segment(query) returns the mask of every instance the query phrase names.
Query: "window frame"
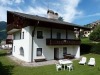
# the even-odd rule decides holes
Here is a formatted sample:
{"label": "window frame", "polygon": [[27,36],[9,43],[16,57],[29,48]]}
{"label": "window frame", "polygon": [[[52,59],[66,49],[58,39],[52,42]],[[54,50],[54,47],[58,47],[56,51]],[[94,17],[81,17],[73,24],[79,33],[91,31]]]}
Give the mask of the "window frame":
{"label": "window frame", "polygon": [[37,39],[43,39],[43,31],[37,31]]}
{"label": "window frame", "polygon": [[[42,48],[37,48],[37,56],[42,56],[42,52]],[[41,53],[39,55],[38,52],[39,50]]]}
{"label": "window frame", "polygon": [[66,55],[67,53],[67,47],[63,47],[63,55]]}
{"label": "window frame", "polygon": [[[57,39],[61,39],[61,33],[59,32],[57,32]],[[60,35],[60,36],[59,37],[59,35]]]}
{"label": "window frame", "polygon": [[20,47],[20,55],[23,56],[24,56],[24,48],[22,47]]}

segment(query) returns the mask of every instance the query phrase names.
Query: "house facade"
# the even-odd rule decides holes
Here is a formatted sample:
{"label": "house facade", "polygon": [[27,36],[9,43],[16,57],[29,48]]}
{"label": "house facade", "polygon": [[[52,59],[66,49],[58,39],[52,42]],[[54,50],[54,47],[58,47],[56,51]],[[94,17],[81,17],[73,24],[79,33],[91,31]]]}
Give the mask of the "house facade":
{"label": "house facade", "polygon": [[79,38],[77,39],[76,39],[74,31],[74,28],[83,29],[88,30],[89,28],[84,27],[69,23],[57,20],[58,19],[50,19],[38,16],[32,15],[16,12],[7,11],[7,33],[9,34],[13,34],[13,44],[12,55],[24,61],[29,62],[33,62],[33,61],[45,59],[45,60],[60,59],[64,58],[64,54],[68,54],[72,55],[76,58],[80,58],[80,42],[81,42]]}

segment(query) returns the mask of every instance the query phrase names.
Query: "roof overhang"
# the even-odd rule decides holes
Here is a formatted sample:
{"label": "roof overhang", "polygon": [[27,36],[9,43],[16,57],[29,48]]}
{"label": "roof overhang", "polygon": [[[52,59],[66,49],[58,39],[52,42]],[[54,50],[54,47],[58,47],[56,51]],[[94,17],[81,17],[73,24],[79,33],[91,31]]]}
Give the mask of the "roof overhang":
{"label": "roof overhang", "polygon": [[9,31],[8,30],[7,34],[12,34],[21,30],[22,29],[13,29]]}
{"label": "roof overhang", "polygon": [[[29,21],[31,20],[31,23],[32,21],[39,21],[43,23],[46,23],[47,24],[48,23],[48,25],[50,24],[52,24],[52,27],[57,27],[58,28],[59,25],[59,28],[65,28],[65,29],[69,27],[70,28],[72,27],[74,29],[74,28],[78,28],[78,29],[91,30],[91,28],[87,28],[88,27],[80,26],[81,25],[73,24],[73,23],[68,23],[69,22],[59,21],[59,20],[49,19],[44,17],[41,17],[36,15],[23,14],[25,13],[13,12],[13,11],[7,11],[7,15],[9,15],[10,14],[12,16],[13,15],[13,16],[15,15],[19,17],[26,19]],[[40,25],[42,27],[42,26],[45,27],[45,26],[50,27],[50,26],[44,25],[44,24]],[[62,27],[62,26],[64,26]],[[33,24],[32,24],[33,25]],[[38,25],[39,26],[39,25]]]}

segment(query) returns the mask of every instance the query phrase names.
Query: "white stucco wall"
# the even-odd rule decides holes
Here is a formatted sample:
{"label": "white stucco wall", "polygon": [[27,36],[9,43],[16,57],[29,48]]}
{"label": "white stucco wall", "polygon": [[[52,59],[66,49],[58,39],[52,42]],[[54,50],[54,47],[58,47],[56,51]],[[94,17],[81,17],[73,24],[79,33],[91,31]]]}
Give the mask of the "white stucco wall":
{"label": "white stucco wall", "polygon": [[[30,59],[30,38],[31,36],[29,32],[30,27],[26,27],[22,29],[21,32],[24,32],[24,39],[20,39],[20,31],[13,34],[15,35],[15,39],[13,40],[13,53],[12,54],[13,54],[13,56],[17,57],[18,58],[22,60],[29,62],[32,60]],[[20,55],[20,47],[23,47],[24,50],[24,56]],[[15,48],[14,47],[15,47]],[[15,50],[14,50],[15,49]]]}
{"label": "white stucco wall", "polygon": [[[63,58],[63,47],[67,47],[67,53],[70,54],[75,55],[76,56],[74,52],[76,52],[74,50],[74,46],[73,45],[69,46],[71,45],[68,45],[64,46],[66,45],[62,46],[47,46],[46,43],[46,39],[49,38],[50,38],[50,28],[46,28],[38,27],[34,30],[36,30],[35,33],[33,43],[33,59],[46,58],[48,60],[54,59],[54,48],[59,48],[59,58]],[[61,39],[66,39],[66,30],[56,29],[52,29],[52,38],[57,38],[57,32],[60,32],[61,34]],[[74,33],[73,31],[69,31],[68,29],[68,39],[74,39],[75,38]],[[43,39],[37,39],[37,31],[43,31]],[[37,56],[36,53],[37,55],[36,51],[37,53],[37,48],[42,48],[42,52],[43,52],[42,56]]]}
{"label": "white stucco wall", "polygon": [[[79,57],[80,55],[79,53],[80,49],[76,46],[71,45],[70,47],[70,45],[58,46],[47,46],[46,43],[46,39],[49,38],[50,38],[50,28],[36,27],[35,29],[35,33],[33,39],[33,47],[32,44],[32,32],[34,29],[35,28],[31,26],[27,26],[29,27],[22,28],[21,32],[24,32],[24,39],[20,39],[20,31],[15,33],[14,32],[15,38],[15,40],[13,42],[13,56],[17,57],[18,58],[27,62],[31,62],[32,47],[33,49],[33,62],[35,58],[36,59],[46,58],[48,60],[54,59],[54,48],[59,48],[59,58],[63,58],[63,47],[67,47],[67,53],[70,54],[75,55],[75,57]],[[56,38],[57,36],[57,32],[61,33],[61,39],[66,39],[66,30],[56,29],[52,29],[52,38]],[[69,31],[67,31],[68,35],[68,39],[73,39],[75,38],[74,33],[74,31],[67,30]],[[37,39],[37,31],[43,31],[43,39]],[[42,48],[42,56],[37,56],[37,48]],[[20,55],[20,47],[23,47],[24,51],[24,56]]]}

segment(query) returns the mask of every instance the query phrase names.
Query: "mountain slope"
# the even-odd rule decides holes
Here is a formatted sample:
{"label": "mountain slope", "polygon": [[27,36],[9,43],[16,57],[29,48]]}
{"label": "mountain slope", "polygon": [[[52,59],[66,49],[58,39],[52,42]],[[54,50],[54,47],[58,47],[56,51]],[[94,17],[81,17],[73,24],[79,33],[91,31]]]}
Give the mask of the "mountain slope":
{"label": "mountain slope", "polygon": [[1,21],[0,24],[0,39],[3,40],[1,39],[6,39],[7,35],[6,31],[7,23],[3,21]]}

